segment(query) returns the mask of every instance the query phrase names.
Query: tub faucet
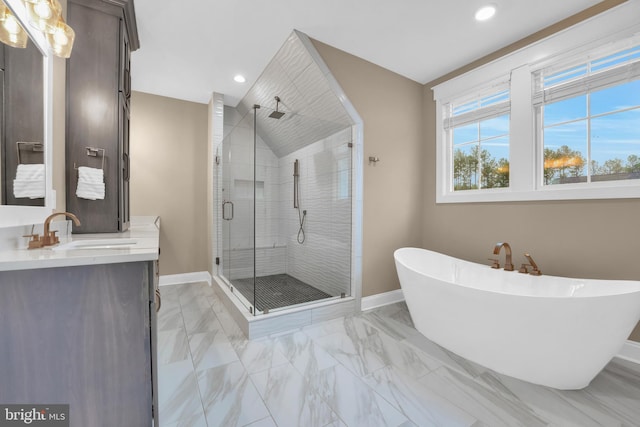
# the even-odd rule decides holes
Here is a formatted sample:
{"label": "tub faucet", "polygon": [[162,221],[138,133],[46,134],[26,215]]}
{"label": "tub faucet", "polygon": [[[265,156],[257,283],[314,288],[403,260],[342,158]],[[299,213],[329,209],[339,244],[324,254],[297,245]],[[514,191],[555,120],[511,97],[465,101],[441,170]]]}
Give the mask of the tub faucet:
{"label": "tub faucet", "polygon": [[537,265],[529,253],[525,253],[524,255],[527,259],[529,263],[529,264],[533,269],[529,274],[537,276],[541,275],[541,271],[539,269]]}
{"label": "tub faucet", "polygon": [[504,270],[509,271],[514,271],[514,266],[512,263],[512,253],[510,245],[506,242],[498,242],[495,246],[493,252],[494,255],[498,255],[502,247],[504,247],[506,256]]}

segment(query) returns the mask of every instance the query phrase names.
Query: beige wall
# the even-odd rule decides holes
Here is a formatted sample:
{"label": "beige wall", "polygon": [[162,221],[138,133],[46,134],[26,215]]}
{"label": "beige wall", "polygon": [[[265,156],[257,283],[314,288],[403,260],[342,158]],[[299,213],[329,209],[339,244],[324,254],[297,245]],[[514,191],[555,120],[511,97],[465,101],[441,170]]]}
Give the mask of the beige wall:
{"label": "beige wall", "polygon": [[[640,209],[640,199],[617,200],[549,201],[505,203],[435,204],[436,173],[435,154],[436,147],[435,122],[436,108],[431,87],[437,83],[453,77],[597,13],[621,1],[604,1],[595,7],[478,61],[425,86],[424,91],[424,126],[426,149],[424,156],[426,174],[424,178],[423,247],[475,262],[487,263],[487,258],[492,256],[493,245],[499,241],[509,241],[514,251],[514,264],[524,262],[523,252],[530,252],[544,273],[552,275],[588,278],[627,279],[640,280],[640,246],[638,216]],[[640,342],[640,324],[632,335],[632,339]]]}
{"label": "beige wall", "polygon": [[157,215],[161,217],[160,254],[160,275],[167,275],[207,270],[207,165],[207,105],[137,92],[133,92],[131,102],[131,215]]}
{"label": "beige wall", "polygon": [[[314,44],[364,122],[364,186],[363,263],[362,295],[367,296],[398,289],[399,285],[393,259],[394,249],[407,246],[421,246],[423,183],[422,98],[422,85],[368,62],[314,40]],[[381,160],[374,166],[368,164],[368,156],[377,156]]]}

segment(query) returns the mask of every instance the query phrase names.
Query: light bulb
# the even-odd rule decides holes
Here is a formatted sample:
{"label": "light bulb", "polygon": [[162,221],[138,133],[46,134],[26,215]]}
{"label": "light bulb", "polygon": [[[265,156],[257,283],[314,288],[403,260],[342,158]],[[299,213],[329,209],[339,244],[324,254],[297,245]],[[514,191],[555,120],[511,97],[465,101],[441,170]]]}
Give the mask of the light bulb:
{"label": "light bulb", "polygon": [[39,1],[33,8],[34,12],[42,19],[49,19],[51,18],[53,13],[52,10],[47,1]]}
{"label": "light bulb", "polygon": [[5,20],[3,24],[4,28],[11,34],[17,34],[20,32],[21,28],[19,24],[13,15],[8,15]]}
{"label": "light bulb", "polygon": [[234,77],[234,81],[238,83],[244,83],[246,80],[244,76],[240,75],[237,75]]}
{"label": "light bulb", "polygon": [[55,44],[61,45],[65,45],[67,44],[69,40],[67,36],[64,31],[65,30],[57,29],[53,36],[53,37]]}
{"label": "light bulb", "polygon": [[60,18],[56,25],[55,29],[50,33],[47,34],[47,39],[53,50],[54,55],[63,58],[69,58],[72,50],[75,37],[75,33],[71,27],[66,24],[62,18]]}

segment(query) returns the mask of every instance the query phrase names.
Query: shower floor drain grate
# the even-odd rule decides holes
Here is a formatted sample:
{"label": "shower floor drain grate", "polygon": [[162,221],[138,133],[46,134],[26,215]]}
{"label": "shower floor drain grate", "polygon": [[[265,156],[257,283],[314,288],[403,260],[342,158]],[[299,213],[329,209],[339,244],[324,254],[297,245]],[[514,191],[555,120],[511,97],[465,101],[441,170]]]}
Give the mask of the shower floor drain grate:
{"label": "shower floor drain grate", "polygon": [[[257,310],[262,311],[266,309],[273,309],[308,302],[319,300],[332,297],[330,295],[311,286],[293,277],[286,274],[279,274],[270,276],[256,277],[255,303],[254,304]],[[248,301],[252,303],[254,299],[253,282],[253,278],[246,279],[237,279],[230,281],[233,285]]]}

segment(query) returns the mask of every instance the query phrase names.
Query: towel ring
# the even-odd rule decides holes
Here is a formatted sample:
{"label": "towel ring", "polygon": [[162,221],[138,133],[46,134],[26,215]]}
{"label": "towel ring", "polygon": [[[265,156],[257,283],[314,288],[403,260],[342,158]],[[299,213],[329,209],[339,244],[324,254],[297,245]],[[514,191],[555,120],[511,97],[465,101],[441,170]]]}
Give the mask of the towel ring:
{"label": "towel ring", "polygon": [[30,146],[32,152],[43,152],[44,148],[43,143],[33,142],[26,142],[18,141],[20,142],[16,142],[17,158],[18,164],[22,164],[21,153],[21,145],[28,146]]}
{"label": "towel ring", "polygon": [[[104,170],[105,155],[106,151],[105,149],[101,148],[89,147],[85,147],[86,149],[86,155],[90,157],[96,157],[100,154],[102,157],[101,169]],[[78,166],[77,168],[75,161],[73,167],[76,170],[78,170]]]}

